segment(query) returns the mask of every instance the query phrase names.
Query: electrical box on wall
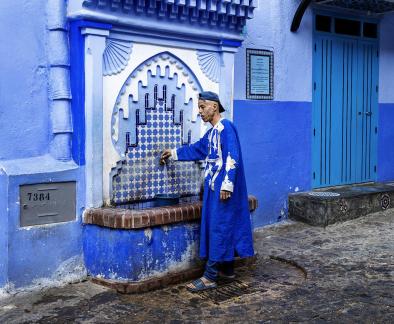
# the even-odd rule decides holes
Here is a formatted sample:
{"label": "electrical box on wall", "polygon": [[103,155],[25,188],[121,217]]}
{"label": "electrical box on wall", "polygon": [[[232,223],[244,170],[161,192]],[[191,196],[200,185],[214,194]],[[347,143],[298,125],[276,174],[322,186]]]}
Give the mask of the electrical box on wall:
{"label": "electrical box on wall", "polygon": [[26,185],[20,186],[20,225],[21,227],[72,221],[76,219],[76,182],[55,182],[53,183],[46,183]]}

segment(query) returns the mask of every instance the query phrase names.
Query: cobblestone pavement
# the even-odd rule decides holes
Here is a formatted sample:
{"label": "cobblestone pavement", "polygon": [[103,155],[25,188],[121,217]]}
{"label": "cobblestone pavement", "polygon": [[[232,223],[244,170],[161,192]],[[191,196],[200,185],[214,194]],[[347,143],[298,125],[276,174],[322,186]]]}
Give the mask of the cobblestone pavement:
{"label": "cobblestone pavement", "polygon": [[183,284],[140,295],[122,295],[87,281],[39,292],[15,296],[0,302],[0,323],[136,323],[141,322],[184,323],[240,322],[281,323],[296,322],[319,323],[394,323],[394,211],[387,211],[324,228],[313,227],[300,223],[289,223],[265,228],[256,233],[255,247],[259,255],[254,265],[238,269],[238,279],[232,284],[223,283],[216,291],[206,292],[199,295],[188,293]]}

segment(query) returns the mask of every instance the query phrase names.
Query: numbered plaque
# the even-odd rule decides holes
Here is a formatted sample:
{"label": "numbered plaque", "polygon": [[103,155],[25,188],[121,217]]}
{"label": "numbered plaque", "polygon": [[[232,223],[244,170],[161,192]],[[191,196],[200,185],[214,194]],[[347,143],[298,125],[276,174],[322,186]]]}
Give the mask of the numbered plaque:
{"label": "numbered plaque", "polygon": [[247,74],[246,95],[247,99],[268,100],[273,100],[273,52],[271,51],[254,49],[246,49],[247,67]]}
{"label": "numbered plaque", "polygon": [[72,221],[76,219],[76,182],[58,182],[54,183],[46,183],[20,186],[20,226],[28,226],[48,224],[61,222]]}

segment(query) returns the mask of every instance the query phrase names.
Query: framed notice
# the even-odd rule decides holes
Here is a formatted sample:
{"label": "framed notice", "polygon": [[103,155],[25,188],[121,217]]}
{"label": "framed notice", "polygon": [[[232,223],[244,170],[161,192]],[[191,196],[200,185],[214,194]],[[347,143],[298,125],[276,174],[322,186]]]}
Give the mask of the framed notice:
{"label": "framed notice", "polygon": [[263,100],[273,100],[273,51],[254,49],[246,49],[246,67],[247,71],[246,80],[246,99]]}

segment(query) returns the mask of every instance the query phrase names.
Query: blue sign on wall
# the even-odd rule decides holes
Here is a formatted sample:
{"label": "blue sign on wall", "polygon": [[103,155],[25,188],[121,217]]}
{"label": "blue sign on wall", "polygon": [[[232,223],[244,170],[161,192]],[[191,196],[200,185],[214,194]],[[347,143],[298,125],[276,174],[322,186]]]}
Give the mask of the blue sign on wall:
{"label": "blue sign on wall", "polygon": [[271,51],[254,49],[246,49],[247,66],[247,76],[246,80],[247,84],[246,91],[247,91],[246,96],[247,99],[267,100],[273,100],[273,52]]}

